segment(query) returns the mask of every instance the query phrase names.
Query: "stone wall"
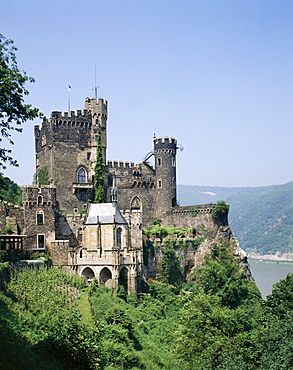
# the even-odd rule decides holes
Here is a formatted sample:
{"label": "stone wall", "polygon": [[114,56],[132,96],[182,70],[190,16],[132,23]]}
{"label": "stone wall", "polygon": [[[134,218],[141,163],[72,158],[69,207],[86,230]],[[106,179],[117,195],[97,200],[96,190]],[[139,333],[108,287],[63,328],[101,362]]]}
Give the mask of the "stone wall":
{"label": "stone wall", "polygon": [[139,210],[143,216],[142,222],[144,226],[148,224],[149,220],[153,219],[153,214],[155,199],[155,170],[147,163],[141,163],[134,166],[134,163],[124,162],[115,162],[108,161],[108,175],[109,179],[108,194],[108,199],[110,202],[110,188],[112,184],[112,176],[115,174],[118,191],[118,206],[122,211],[131,210]]}
{"label": "stone wall", "polygon": [[69,241],[67,240],[53,240],[51,244],[51,249],[50,253],[52,261],[53,261],[54,265],[58,265],[67,266],[69,265]]}

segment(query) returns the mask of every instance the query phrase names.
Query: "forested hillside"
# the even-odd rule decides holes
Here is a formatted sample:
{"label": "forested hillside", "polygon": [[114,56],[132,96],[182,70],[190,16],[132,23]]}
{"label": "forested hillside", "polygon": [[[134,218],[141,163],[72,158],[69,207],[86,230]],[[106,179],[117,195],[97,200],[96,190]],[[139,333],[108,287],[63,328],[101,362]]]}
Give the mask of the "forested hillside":
{"label": "forested hillside", "polygon": [[[75,275],[69,276],[59,268],[28,270],[11,273],[11,281],[3,286],[4,291],[0,291],[0,369],[7,369],[65,370],[82,369],[121,370],[127,369],[212,370],[264,370],[291,369],[293,365],[292,343],[293,327],[292,311],[293,275],[278,283],[266,301],[262,300],[255,284],[244,278],[227,244],[215,245],[211,255],[206,256],[203,266],[197,269],[193,280],[188,283],[176,294],[172,285],[151,281],[144,285],[144,292],[137,297],[133,295],[127,296],[121,286],[117,291],[98,285],[95,279],[87,289],[86,283]],[[3,272],[6,267],[0,264]]]}
{"label": "forested hillside", "polygon": [[[217,201],[221,199],[225,200],[230,206],[229,217],[229,222],[235,236],[241,242],[241,247],[247,251],[253,251],[259,254],[293,253],[293,181],[287,184],[252,188],[226,188],[210,187],[188,186],[178,185],[178,195],[180,203],[184,198],[184,204],[192,205],[197,203],[201,199],[208,203]],[[191,201],[187,202],[188,198]]]}
{"label": "forested hillside", "polygon": [[240,241],[242,248],[250,251],[254,251],[260,254],[293,253],[293,181],[283,185],[257,188],[241,192],[228,198],[227,201],[230,205],[230,224],[238,240]]}

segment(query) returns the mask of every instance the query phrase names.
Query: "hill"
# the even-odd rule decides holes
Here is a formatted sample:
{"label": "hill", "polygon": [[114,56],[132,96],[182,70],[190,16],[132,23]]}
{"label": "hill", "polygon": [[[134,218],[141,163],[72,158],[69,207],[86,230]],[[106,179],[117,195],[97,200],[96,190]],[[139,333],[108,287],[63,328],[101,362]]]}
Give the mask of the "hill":
{"label": "hill", "polygon": [[179,202],[181,206],[188,205],[203,204],[207,204],[212,202],[215,203],[220,200],[226,200],[233,195],[243,191],[252,189],[248,187],[226,187],[208,186],[186,185],[178,185],[178,196]]}
{"label": "hill", "polygon": [[226,201],[230,205],[229,222],[236,238],[240,241],[242,248],[250,252],[255,252],[262,255],[266,254],[287,253],[293,253],[293,206],[292,202],[293,196],[293,181],[286,184],[252,188],[232,188],[205,186],[194,186],[178,185],[178,195],[179,201],[189,205],[201,203],[215,202],[221,199]]}

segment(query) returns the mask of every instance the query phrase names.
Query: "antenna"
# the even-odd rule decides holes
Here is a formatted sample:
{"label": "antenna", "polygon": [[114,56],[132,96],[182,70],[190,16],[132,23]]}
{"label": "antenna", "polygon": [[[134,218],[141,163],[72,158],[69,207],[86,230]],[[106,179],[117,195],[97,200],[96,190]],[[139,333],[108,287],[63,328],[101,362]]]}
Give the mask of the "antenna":
{"label": "antenna", "polygon": [[94,89],[95,93],[95,99],[97,102],[98,92],[98,91],[96,83],[96,62],[94,65],[95,80],[95,85]]}

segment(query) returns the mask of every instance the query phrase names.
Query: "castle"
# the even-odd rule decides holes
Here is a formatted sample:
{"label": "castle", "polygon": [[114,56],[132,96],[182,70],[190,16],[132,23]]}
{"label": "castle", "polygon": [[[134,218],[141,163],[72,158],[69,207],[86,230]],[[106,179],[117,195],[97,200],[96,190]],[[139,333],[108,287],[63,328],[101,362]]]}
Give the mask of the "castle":
{"label": "castle", "polygon": [[[23,208],[1,205],[0,226],[8,223],[12,224],[16,235],[24,234],[26,237],[12,243],[12,248],[19,246],[34,251],[46,251],[51,257],[54,264],[66,266],[88,279],[97,278],[100,284],[116,287],[122,283],[129,292],[138,291],[142,276],[155,277],[158,263],[156,255],[147,265],[143,260],[143,239],[142,230],[156,220],[160,219],[161,224],[194,229],[190,239],[200,235],[203,225],[209,230],[205,240],[197,253],[187,248],[184,259],[184,268],[188,273],[198,260],[202,259],[205,249],[211,245],[212,241],[222,238],[229,239],[233,237],[226,220],[214,220],[211,216],[214,205],[199,205],[192,207],[178,207],[176,195],[176,167],[177,139],[170,137],[153,137],[153,149],[142,163],[111,161],[107,160],[107,127],[108,103],[105,99],[86,98],[84,110],[65,112],[53,111],[49,120],[44,119],[41,126],[34,126],[35,139],[37,184],[42,169],[46,171],[48,185],[31,185],[23,187]],[[104,168],[104,187],[106,203],[94,204],[94,171],[97,155],[97,145],[98,139],[101,145]],[[147,160],[154,155],[154,168]]]}

